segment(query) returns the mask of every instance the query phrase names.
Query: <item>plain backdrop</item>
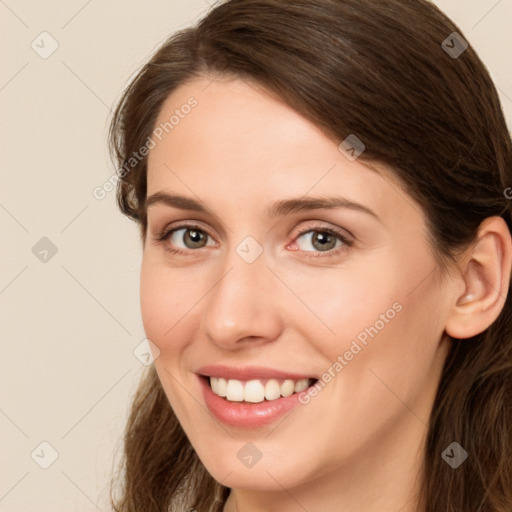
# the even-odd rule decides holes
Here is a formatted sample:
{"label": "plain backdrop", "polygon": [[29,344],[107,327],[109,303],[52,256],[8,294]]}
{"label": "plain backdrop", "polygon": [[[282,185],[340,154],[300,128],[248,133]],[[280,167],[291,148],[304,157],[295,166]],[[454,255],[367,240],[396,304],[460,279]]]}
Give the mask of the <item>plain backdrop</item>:
{"label": "plain backdrop", "polygon": [[[130,78],[169,34],[192,23],[211,8],[205,0],[98,1],[72,0],[65,2],[26,0],[0,0],[2,63],[0,81],[2,160],[0,191],[1,254],[0,275],[1,332],[0,379],[0,510],[12,512],[51,511],[109,512],[109,485],[116,448],[119,457],[120,440],[131,397],[146,366],[133,354],[145,338],[139,310],[139,271],[141,256],[137,227],[118,212],[113,191],[100,201],[93,196],[93,189],[104,184],[115,171],[107,153],[106,134],[112,109]],[[436,4],[453,19],[486,64],[499,91],[509,129],[512,125],[512,31],[512,0],[436,0]]]}

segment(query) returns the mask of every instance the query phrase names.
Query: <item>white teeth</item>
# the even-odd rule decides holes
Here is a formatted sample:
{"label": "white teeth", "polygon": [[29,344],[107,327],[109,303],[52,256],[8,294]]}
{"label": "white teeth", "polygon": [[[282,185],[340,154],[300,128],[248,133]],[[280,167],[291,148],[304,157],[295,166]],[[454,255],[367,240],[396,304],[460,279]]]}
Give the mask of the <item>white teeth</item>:
{"label": "white teeth", "polygon": [[226,379],[222,378],[218,378],[218,386],[217,384],[218,389],[217,394],[222,397],[226,397],[227,383]]}
{"label": "white teeth", "polygon": [[262,402],[265,398],[265,389],[262,383],[258,380],[251,380],[246,383],[244,389],[244,401],[248,402],[257,403]]}
{"label": "white teeth", "polygon": [[225,379],[223,378],[210,377],[210,381],[211,387],[215,394],[222,397],[226,397],[226,393],[227,383]]}
{"label": "white teeth", "polygon": [[284,381],[284,382],[281,386],[281,394],[285,397],[287,397],[294,393],[294,390],[295,384],[293,380],[288,379]]}
{"label": "white teeth", "polygon": [[304,379],[297,381],[295,384],[294,392],[296,392],[296,393],[304,391],[306,388],[307,390],[308,384],[309,384],[308,379]]}
{"label": "white teeth", "polygon": [[280,389],[280,386],[277,380],[273,379],[271,379],[266,383],[265,388],[265,398],[268,400],[274,400],[281,397]]}
{"label": "white teeth", "polygon": [[218,388],[218,381],[219,379],[215,377],[210,377],[209,379],[211,388],[214,393],[220,396]]}
{"label": "white teeth", "polygon": [[227,400],[232,401],[244,401],[244,387],[241,381],[231,379],[227,381],[226,396]]}
{"label": "white teeth", "polygon": [[301,379],[296,381],[289,379],[284,380],[281,384],[275,379],[269,379],[265,385],[259,380],[253,380],[245,382],[233,379],[226,380],[224,378],[210,377],[210,384],[213,392],[219,396],[224,397],[229,401],[235,401],[239,402],[244,401],[252,403],[259,403],[265,400],[274,400],[283,397],[287,397],[295,393],[301,392],[308,388],[309,384],[309,379]]}

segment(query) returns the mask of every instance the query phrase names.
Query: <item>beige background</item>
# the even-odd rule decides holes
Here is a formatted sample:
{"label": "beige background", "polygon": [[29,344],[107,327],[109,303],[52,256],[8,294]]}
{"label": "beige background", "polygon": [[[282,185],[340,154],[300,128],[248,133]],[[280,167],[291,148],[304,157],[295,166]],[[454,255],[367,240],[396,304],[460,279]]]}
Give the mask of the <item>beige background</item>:
{"label": "beige background", "polygon": [[[139,313],[138,281],[141,256],[136,227],[116,210],[114,191],[101,200],[93,198],[92,189],[103,184],[114,172],[106,148],[106,132],[110,111],[130,78],[167,35],[190,24],[210,8],[206,0],[98,1],[43,2],[32,0],[0,0],[2,55],[0,86],[2,145],[2,167],[0,193],[1,251],[0,282],[1,323],[0,392],[0,511],[108,511],[108,488],[114,453],[120,441],[130,398],[145,367],[132,353],[145,337]],[[436,0],[437,4],[455,21],[486,64],[496,85],[512,132],[512,34],[508,25],[512,17],[512,0]],[[55,255],[44,253],[44,236],[58,248]],[[39,55],[51,51],[52,37],[59,46],[46,60]],[[51,463],[54,449],[59,456],[46,470],[39,466]]]}

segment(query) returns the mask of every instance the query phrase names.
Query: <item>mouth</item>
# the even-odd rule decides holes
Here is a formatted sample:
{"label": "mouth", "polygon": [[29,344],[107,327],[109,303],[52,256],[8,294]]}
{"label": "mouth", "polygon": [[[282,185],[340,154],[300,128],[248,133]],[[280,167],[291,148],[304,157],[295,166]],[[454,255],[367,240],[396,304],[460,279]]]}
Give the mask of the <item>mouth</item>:
{"label": "mouth", "polygon": [[197,374],[198,379],[202,392],[205,405],[213,417],[226,425],[248,429],[257,429],[276,422],[293,409],[299,407],[301,403],[301,393],[307,392],[308,388],[316,384],[319,380],[314,378],[284,379],[273,378],[265,379],[240,380],[231,378]]}
{"label": "mouth", "polygon": [[214,394],[228,402],[232,402],[254,404],[264,402],[271,402],[300,393],[315,385],[319,380],[315,378],[287,379],[274,378],[245,380],[230,379],[219,377],[204,375],[199,376],[209,387]]}
{"label": "mouth", "polygon": [[[306,403],[302,398],[309,388],[318,383],[318,379],[306,373],[297,373],[275,368],[239,365],[235,366],[217,364],[204,366],[196,370],[196,375],[205,406],[213,418],[229,426],[253,429],[276,423],[286,414]],[[300,413],[293,418],[301,418]]]}

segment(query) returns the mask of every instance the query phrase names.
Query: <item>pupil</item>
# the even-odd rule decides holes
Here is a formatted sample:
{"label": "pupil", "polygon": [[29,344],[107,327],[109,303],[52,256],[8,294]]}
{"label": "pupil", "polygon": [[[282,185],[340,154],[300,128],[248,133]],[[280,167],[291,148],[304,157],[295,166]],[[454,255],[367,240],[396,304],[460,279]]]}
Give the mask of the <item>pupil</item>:
{"label": "pupil", "polygon": [[325,248],[325,246],[329,244],[329,239],[332,235],[328,233],[319,232],[315,237],[315,241],[320,243],[320,248]]}
{"label": "pupil", "polygon": [[195,230],[190,230],[188,231],[189,235],[190,240],[191,239],[193,244],[196,244],[200,242],[202,237],[201,233],[199,231]]}

